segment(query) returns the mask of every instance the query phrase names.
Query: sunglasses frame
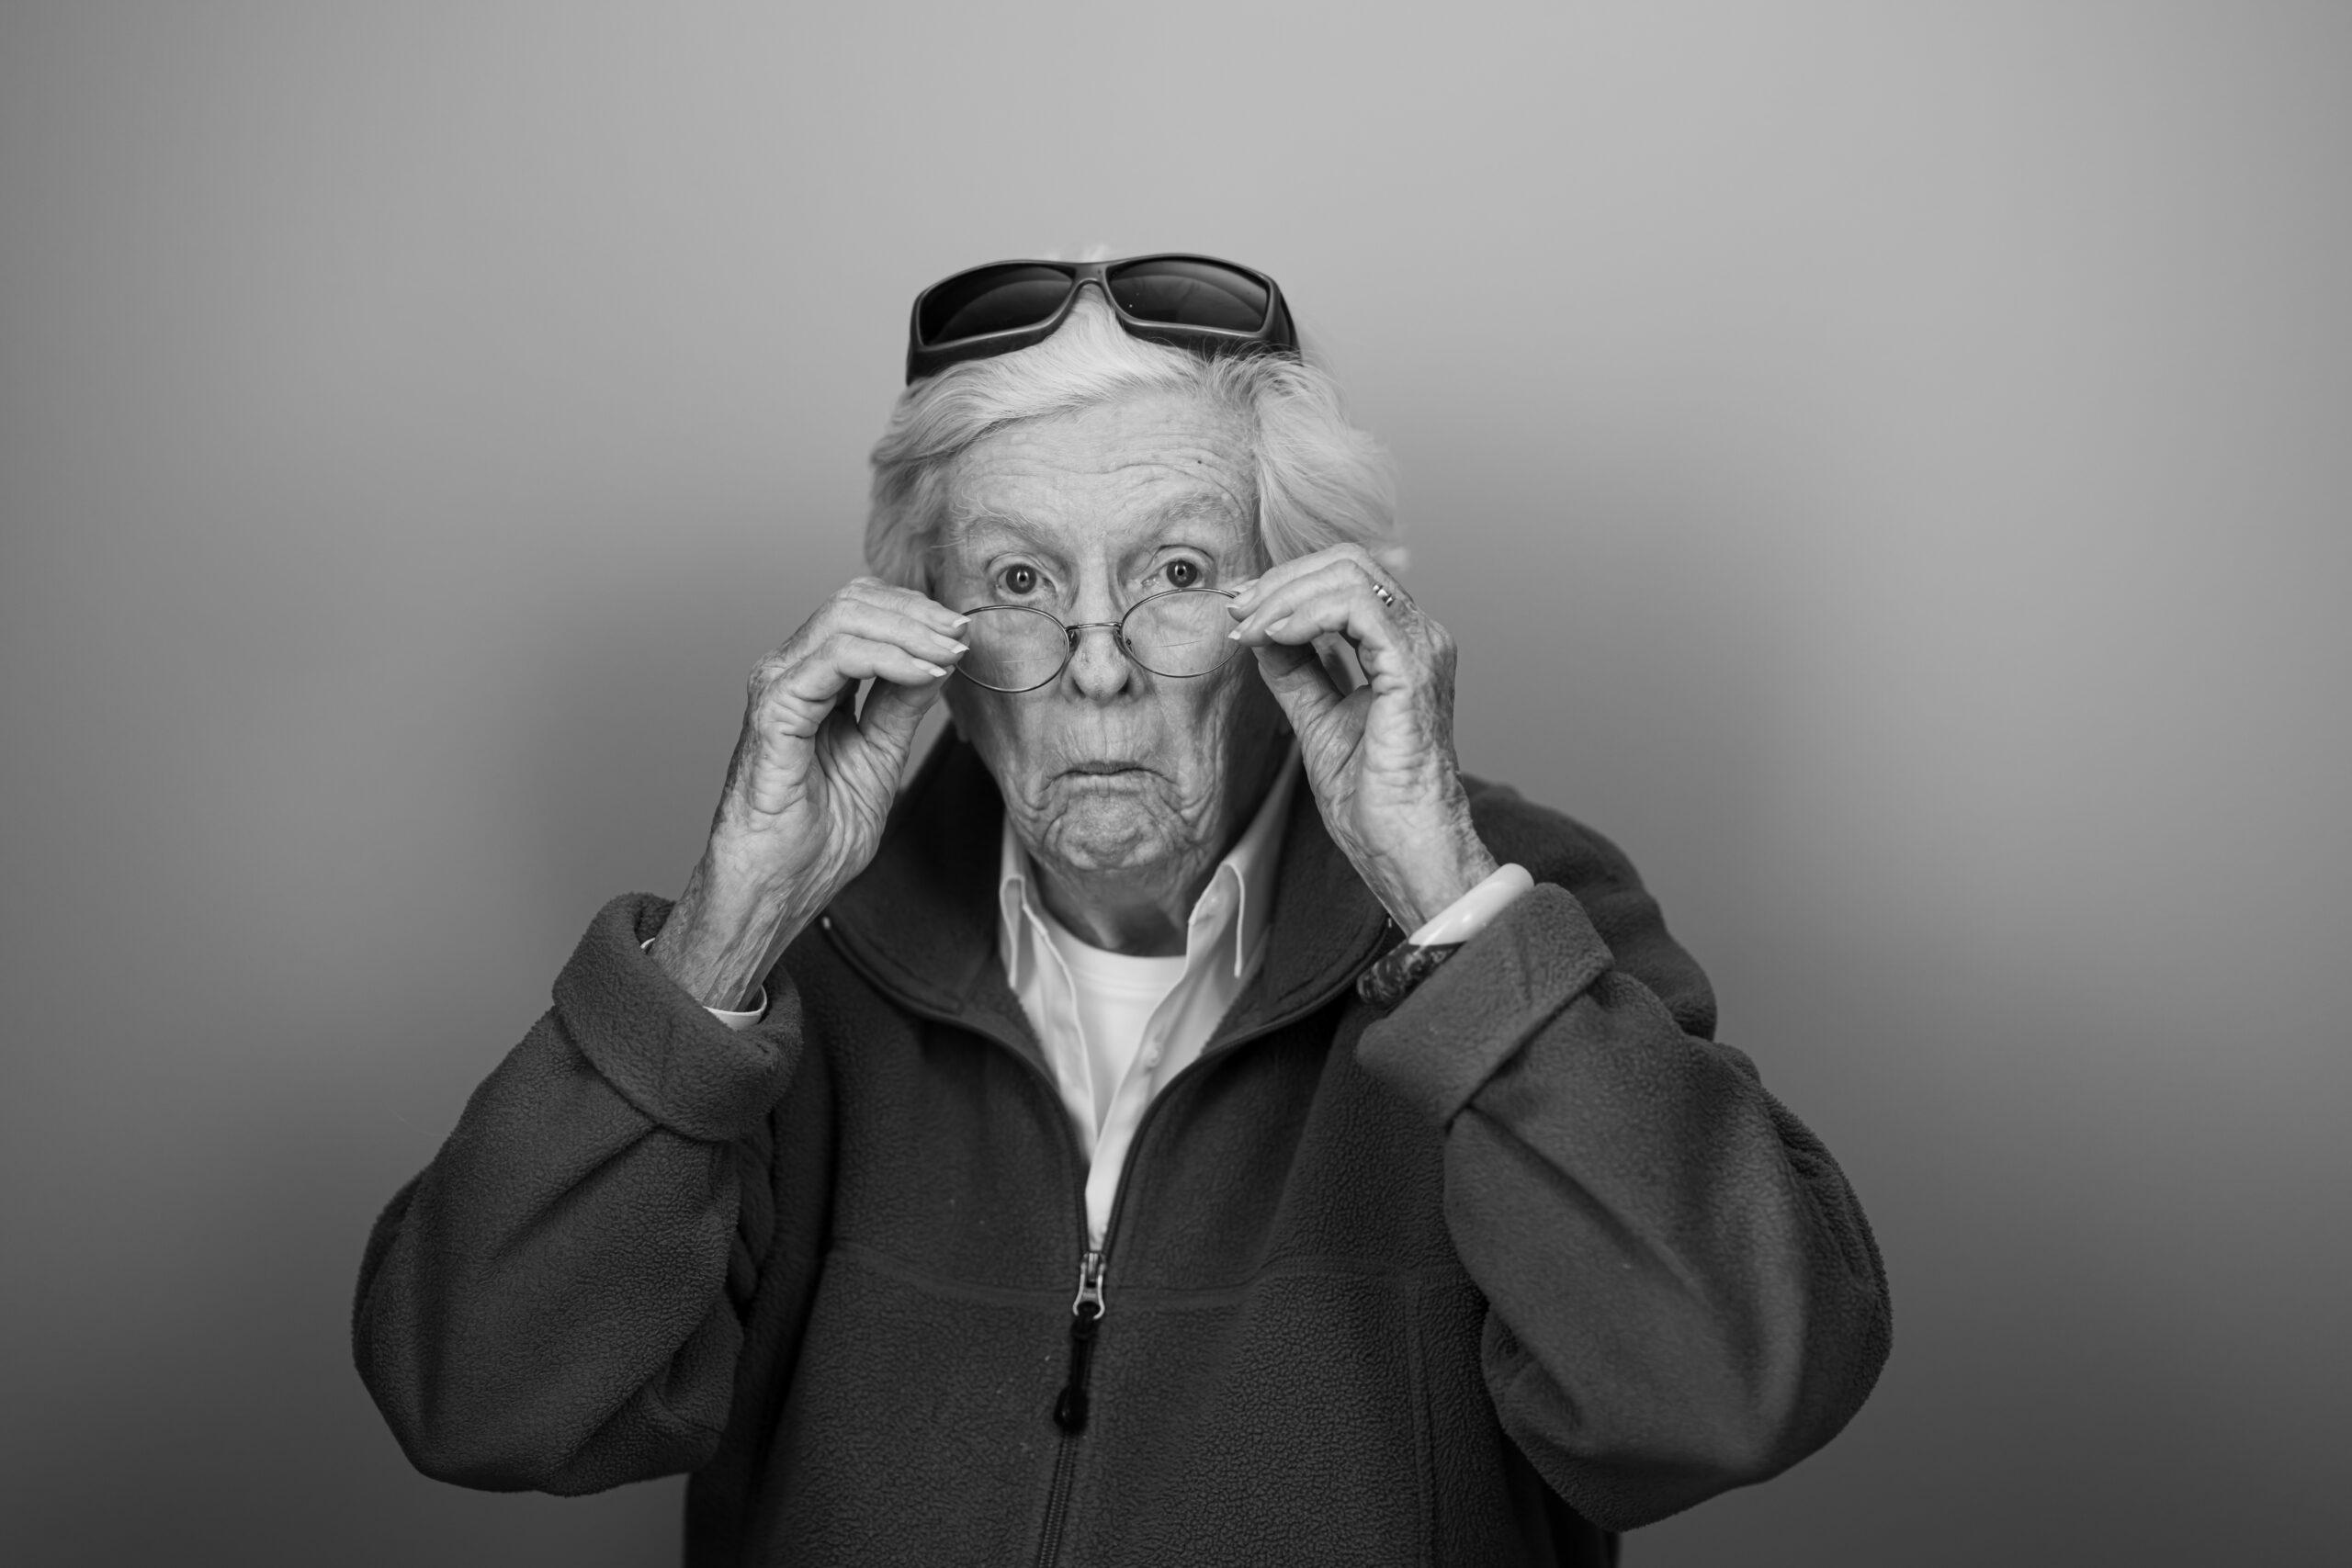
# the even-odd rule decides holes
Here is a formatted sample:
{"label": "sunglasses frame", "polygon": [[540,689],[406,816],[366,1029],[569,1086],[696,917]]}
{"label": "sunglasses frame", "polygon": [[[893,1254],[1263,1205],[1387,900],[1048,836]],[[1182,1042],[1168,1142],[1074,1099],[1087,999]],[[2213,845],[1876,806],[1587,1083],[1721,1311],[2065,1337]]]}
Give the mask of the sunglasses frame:
{"label": "sunglasses frame", "polygon": [[[964,269],[926,288],[915,298],[910,320],[907,379],[910,384],[960,362],[1012,352],[1043,342],[1064,322],[1087,283],[1094,283],[1125,332],[1140,338],[1212,353],[1299,352],[1296,330],[1279,286],[1266,274],[1238,263],[1196,253],[1153,253],[1097,262],[1012,259]],[[1141,320],[1121,308],[1109,285],[1112,271],[1139,264],[1164,261],[1194,262],[1227,268],[1261,285],[1268,294],[1266,316],[1259,328],[1246,332]],[[939,290],[978,274],[1010,266],[1050,268],[1070,279],[1064,299],[1046,319],[1035,324],[926,344],[921,330],[924,302]]]}

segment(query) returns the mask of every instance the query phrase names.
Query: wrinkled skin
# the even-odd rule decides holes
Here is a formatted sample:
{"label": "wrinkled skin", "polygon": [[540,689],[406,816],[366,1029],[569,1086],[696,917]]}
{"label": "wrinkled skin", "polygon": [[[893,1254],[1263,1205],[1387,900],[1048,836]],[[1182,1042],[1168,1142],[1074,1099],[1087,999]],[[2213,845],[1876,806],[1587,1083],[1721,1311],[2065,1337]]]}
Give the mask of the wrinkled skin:
{"label": "wrinkled skin", "polygon": [[[1097,944],[1131,952],[1182,952],[1189,907],[1262,796],[1286,746],[1283,714],[1246,657],[1196,680],[1158,677],[1127,660],[1107,630],[1091,630],[1057,682],[1035,692],[1005,694],[957,681],[946,694],[957,724],[998,782],[1014,832],[1038,868],[1047,904],[1058,919]],[[1047,610],[1068,624],[1111,622],[1144,595],[1177,587],[1238,587],[1253,579],[1261,564],[1254,531],[1255,495],[1247,431],[1229,416],[1192,399],[1160,396],[1092,407],[1064,417],[1011,426],[967,448],[950,477],[955,511],[933,575],[935,595],[951,609],[1012,603]]]}
{"label": "wrinkled skin", "polygon": [[[932,553],[930,595],[862,578],[843,587],[753,671],[742,728],[706,849],[652,950],[656,962],[707,1005],[743,1006],[785,945],[871,860],[922,715],[945,692],[957,724],[998,782],[1014,833],[1036,866],[1047,908],[1086,941],[1127,953],[1181,953],[1191,905],[1262,797],[1295,731],[1317,805],[1336,842],[1400,927],[1410,931],[1495,868],[1471,828],[1452,739],[1453,641],[1361,547],[1342,545],[1266,570],[1255,536],[1254,457],[1248,428],[1232,414],[1184,395],[1154,393],[1003,427],[965,450],[948,479],[952,517]],[[1061,675],[1037,691],[1005,694],[948,676],[966,653],[964,610],[989,604],[1029,604],[1071,624],[1112,622],[1146,593],[1193,586],[1234,589],[1232,639],[1250,652],[1196,680],[1159,677],[1131,663],[1105,629],[1087,630]],[[1335,680],[1317,646],[1349,645],[1367,677],[1363,686]],[[846,700],[867,679],[874,684],[861,712]]]}
{"label": "wrinkled skin", "polygon": [[[1456,647],[1446,629],[1422,612],[1361,546],[1342,545],[1283,563],[1246,588],[1232,605],[1235,638],[1255,651],[1260,673],[1296,731],[1308,782],[1330,835],[1402,931],[1410,932],[1498,868],[1475,832],[1452,739]],[[1343,638],[1365,675],[1363,684],[1347,687],[1333,680],[1316,646]]]}

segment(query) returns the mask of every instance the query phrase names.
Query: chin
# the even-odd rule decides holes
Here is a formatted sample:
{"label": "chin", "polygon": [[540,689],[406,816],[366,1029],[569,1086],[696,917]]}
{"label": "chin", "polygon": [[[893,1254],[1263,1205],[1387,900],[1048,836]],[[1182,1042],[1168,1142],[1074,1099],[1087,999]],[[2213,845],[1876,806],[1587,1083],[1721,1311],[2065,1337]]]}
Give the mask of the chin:
{"label": "chin", "polygon": [[1059,809],[1044,834],[1045,847],[1054,858],[1076,871],[1133,871],[1170,859],[1180,825],[1172,820],[1162,804],[1145,793],[1089,787],[1056,803]]}

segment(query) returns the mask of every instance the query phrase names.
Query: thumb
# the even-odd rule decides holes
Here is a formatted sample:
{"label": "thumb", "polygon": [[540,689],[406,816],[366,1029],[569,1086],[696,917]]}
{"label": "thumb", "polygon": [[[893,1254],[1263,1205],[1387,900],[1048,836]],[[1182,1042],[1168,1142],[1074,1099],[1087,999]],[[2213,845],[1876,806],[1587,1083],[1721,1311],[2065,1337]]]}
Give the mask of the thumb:
{"label": "thumb", "polygon": [[924,716],[942,694],[945,682],[944,678],[917,685],[903,685],[879,680],[874,682],[858,718],[858,727],[864,737],[880,751],[884,760],[893,768],[902,767]]}
{"label": "thumb", "polygon": [[1295,732],[1303,732],[1340,702],[1343,695],[1312,645],[1301,646],[1268,644],[1253,648],[1261,679],[1283,708]]}

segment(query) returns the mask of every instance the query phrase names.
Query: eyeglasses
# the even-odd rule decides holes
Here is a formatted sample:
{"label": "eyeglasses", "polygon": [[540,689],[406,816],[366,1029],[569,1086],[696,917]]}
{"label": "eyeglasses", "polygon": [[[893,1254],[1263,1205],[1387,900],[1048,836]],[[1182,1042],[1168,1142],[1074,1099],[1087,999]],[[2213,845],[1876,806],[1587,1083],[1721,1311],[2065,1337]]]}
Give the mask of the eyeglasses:
{"label": "eyeglasses", "polygon": [[1006,261],[963,271],[932,286],[915,299],[911,318],[906,375],[910,383],[960,361],[1007,353],[1042,342],[1062,324],[1087,282],[1097,284],[1124,329],[1136,336],[1212,353],[1298,349],[1295,329],[1278,286],[1262,272],[1197,254],[1164,254],[1104,262]]}
{"label": "eyeglasses", "polygon": [[1040,689],[1057,679],[1075,655],[1082,631],[1107,628],[1124,655],[1148,672],[1167,678],[1188,679],[1210,674],[1239,650],[1228,636],[1231,623],[1226,604],[1237,595],[1220,589],[1176,589],[1155,593],[1136,602],[1117,622],[1070,625],[1044,611],[1025,606],[991,604],[964,611],[969,621],[964,634],[968,650],[956,670],[960,676],[989,690],[1016,694]]}

